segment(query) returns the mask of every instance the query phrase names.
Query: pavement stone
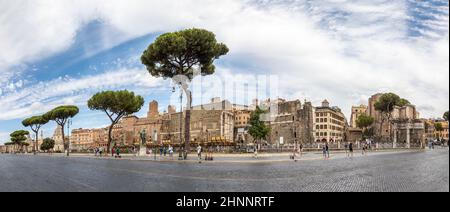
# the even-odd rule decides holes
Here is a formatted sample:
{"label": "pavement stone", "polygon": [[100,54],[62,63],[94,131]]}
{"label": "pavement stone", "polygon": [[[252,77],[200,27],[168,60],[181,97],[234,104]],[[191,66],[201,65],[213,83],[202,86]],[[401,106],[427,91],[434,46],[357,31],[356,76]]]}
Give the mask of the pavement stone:
{"label": "pavement stone", "polygon": [[0,155],[0,191],[110,191],[116,192],[129,191],[197,192],[201,191],[246,192],[391,192],[449,192],[449,149],[440,149],[433,151],[397,152],[373,154],[365,157],[360,156],[352,158],[337,158],[330,160],[313,160],[294,162],[290,161],[280,162],[263,161],[258,163],[254,163],[242,161],[238,163],[180,163],[152,162],[136,160],[99,160],[94,158],[70,157],[57,157],[13,155]]}

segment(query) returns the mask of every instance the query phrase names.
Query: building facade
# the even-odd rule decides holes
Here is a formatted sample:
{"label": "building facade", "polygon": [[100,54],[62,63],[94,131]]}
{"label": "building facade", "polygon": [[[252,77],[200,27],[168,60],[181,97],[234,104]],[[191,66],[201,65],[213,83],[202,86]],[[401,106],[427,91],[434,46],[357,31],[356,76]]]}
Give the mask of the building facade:
{"label": "building facade", "polygon": [[[141,142],[141,133],[145,132],[145,138],[147,145],[156,145],[167,144],[178,145],[184,142],[184,125],[184,121],[185,113],[177,113],[174,106],[169,106],[167,112],[160,113],[158,109],[158,102],[152,101],[149,105],[147,116],[142,118],[132,115],[125,117],[116,124],[112,131],[112,142],[111,146],[117,145],[122,146],[138,146]],[[230,143],[234,141],[235,117],[234,110],[222,110],[222,106],[208,110],[191,110],[191,143],[213,142],[226,142]],[[71,140],[71,149],[77,151],[83,151],[90,150],[101,147],[106,149],[108,142],[108,127],[97,129],[76,129],[72,131]],[[59,139],[58,134],[56,131],[54,138]],[[235,105],[231,105],[232,109],[236,106]]]}
{"label": "building facade", "polygon": [[374,118],[375,122],[373,126],[374,131],[378,140],[384,143],[392,144],[394,148],[401,147],[405,148],[418,147],[423,147],[426,137],[426,130],[425,128],[426,124],[423,119],[420,119],[420,114],[414,105],[410,104],[401,107],[396,105],[390,115],[392,119],[389,121],[382,117],[381,113],[375,109],[375,104],[383,94],[379,93],[372,96],[369,100],[368,115]]}
{"label": "building facade", "polygon": [[94,135],[93,130],[87,129],[73,129],[70,138],[71,146],[71,150],[81,151],[91,149],[94,144]]}
{"label": "building facade", "polygon": [[441,124],[443,128],[443,130],[441,131],[437,131],[435,128],[434,134],[434,138],[441,140],[449,141],[449,122],[442,120],[435,120],[433,125],[434,127],[434,124]]}
{"label": "building facade", "polygon": [[361,106],[353,106],[352,109],[350,121],[350,127],[353,128],[358,128],[357,123],[358,118],[362,115],[367,115],[368,110],[368,106],[364,105],[359,105]]}
{"label": "building facade", "polygon": [[250,110],[236,110],[235,112],[234,110],[235,120],[235,140],[238,144],[242,146],[245,144],[251,143],[253,139],[252,138],[248,133],[248,130],[250,126],[250,120],[252,111]]}
{"label": "building facade", "polygon": [[[64,152],[64,145],[62,137],[61,129],[62,128],[58,125],[53,134],[52,138],[55,142],[55,145],[53,151],[58,152]],[[68,138],[69,139],[70,138],[66,136],[66,142]]]}
{"label": "building facade", "polygon": [[[191,139],[190,143],[220,142],[227,142],[231,143],[234,142],[234,121],[235,119],[233,111],[223,110],[191,110],[191,122],[190,127]],[[185,130],[184,121],[185,113],[174,113],[176,114],[171,114],[164,119],[161,128],[161,135],[165,142],[175,144],[184,143],[184,128]],[[180,119],[182,124],[180,126]]]}
{"label": "building facade", "polygon": [[345,136],[346,120],[345,116],[339,108],[335,107],[330,107],[329,101],[324,100],[321,107],[316,107],[315,111],[314,124],[315,128],[314,132],[315,136],[315,141],[319,143],[340,143],[344,141]]}
{"label": "building facade", "polygon": [[272,115],[271,120],[268,124],[271,129],[270,135],[268,141],[268,145],[275,146],[292,146],[301,144],[308,145],[314,142],[313,129],[313,108],[311,102],[305,102],[303,105],[300,100],[290,101],[286,101],[282,99],[279,99],[274,102],[270,104],[272,108],[275,103],[277,108],[276,113]]}

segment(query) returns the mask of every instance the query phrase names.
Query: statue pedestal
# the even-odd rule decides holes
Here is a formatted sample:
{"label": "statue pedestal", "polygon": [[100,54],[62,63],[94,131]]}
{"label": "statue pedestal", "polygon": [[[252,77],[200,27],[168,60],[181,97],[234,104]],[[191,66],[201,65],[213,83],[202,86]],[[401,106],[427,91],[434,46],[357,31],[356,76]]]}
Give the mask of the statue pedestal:
{"label": "statue pedestal", "polygon": [[137,155],[142,156],[146,156],[147,154],[147,150],[145,146],[141,146],[139,150],[139,154]]}

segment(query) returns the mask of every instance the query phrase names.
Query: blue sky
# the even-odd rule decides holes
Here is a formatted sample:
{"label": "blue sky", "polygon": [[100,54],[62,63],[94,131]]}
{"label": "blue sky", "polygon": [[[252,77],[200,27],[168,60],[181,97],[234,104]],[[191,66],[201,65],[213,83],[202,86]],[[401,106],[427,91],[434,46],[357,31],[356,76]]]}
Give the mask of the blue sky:
{"label": "blue sky", "polygon": [[[147,103],[153,99],[159,100],[161,111],[169,104],[178,104],[172,92],[170,81],[151,77],[140,62],[139,57],[149,44],[161,33],[192,27],[204,28],[215,32],[219,41],[227,44],[231,53],[217,61],[217,72],[215,76],[199,79],[206,84],[204,90],[196,95],[195,103],[207,102],[210,97],[216,96],[229,97],[226,82],[230,81],[250,83],[258,76],[271,75],[278,79],[277,96],[293,99],[309,100],[317,105],[325,98],[345,111],[348,116],[351,106],[366,103],[369,96],[377,92],[393,91],[408,99],[417,106],[423,117],[440,117],[449,107],[449,25],[448,0],[425,1],[349,0],[327,0],[323,1],[293,0],[280,1],[270,0],[236,0],[214,1],[210,0],[162,1],[80,0],[22,0],[16,1],[0,0],[0,131],[0,143],[7,141],[9,132],[23,128],[20,123],[23,118],[41,114],[57,105],[74,104],[81,108],[81,113],[72,121],[75,128],[86,128],[106,126],[108,121],[104,114],[86,109],[86,100],[98,91],[128,89],[144,96],[147,102],[138,115],[142,116],[147,112]],[[45,136],[51,136],[56,125],[50,123],[43,128]],[[250,92],[244,100],[235,100],[239,103],[246,103],[255,95]],[[243,91],[234,91],[239,97]]]}

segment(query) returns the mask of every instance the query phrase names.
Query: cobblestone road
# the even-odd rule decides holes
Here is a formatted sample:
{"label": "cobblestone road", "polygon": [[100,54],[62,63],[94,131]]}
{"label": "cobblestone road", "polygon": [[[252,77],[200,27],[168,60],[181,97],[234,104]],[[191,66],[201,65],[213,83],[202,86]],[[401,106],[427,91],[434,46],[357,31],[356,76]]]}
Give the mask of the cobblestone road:
{"label": "cobblestone road", "polygon": [[224,191],[228,192],[239,191],[264,192],[278,191],[283,192],[288,191],[339,192],[350,191],[393,192],[402,191],[449,191],[449,150],[441,150],[418,152],[406,152],[394,154],[378,155],[348,159],[344,158],[325,161],[321,160],[293,162],[241,163],[173,163],[121,160],[102,160],[86,158],[71,158],[38,156],[6,155],[0,155],[0,191],[171,191]]}

